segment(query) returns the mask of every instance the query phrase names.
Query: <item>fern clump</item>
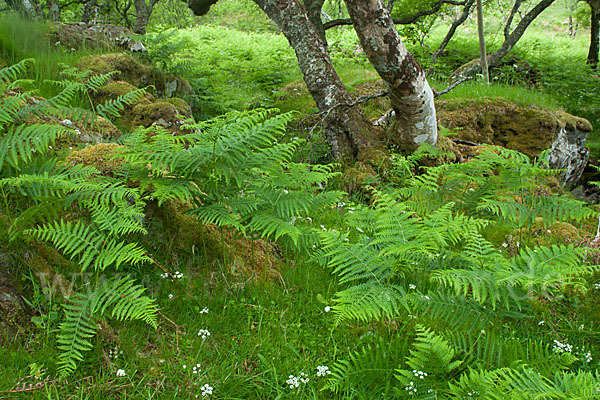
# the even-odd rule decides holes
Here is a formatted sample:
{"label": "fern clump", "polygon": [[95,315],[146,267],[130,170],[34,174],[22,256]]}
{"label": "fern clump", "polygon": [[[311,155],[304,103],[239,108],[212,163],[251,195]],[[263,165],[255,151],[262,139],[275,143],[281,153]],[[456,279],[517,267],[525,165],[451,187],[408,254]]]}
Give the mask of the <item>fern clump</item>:
{"label": "fern clump", "polygon": [[[588,263],[592,249],[566,244],[530,247],[523,243],[514,254],[508,254],[486,237],[486,233],[503,224],[525,231],[540,217],[546,227],[561,221],[584,220],[595,213],[583,203],[563,195],[541,195],[536,192],[538,179],[556,173],[518,153],[492,147],[468,163],[427,168],[423,175],[413,175],[420,154],[396,160],[399,188],[389,185],[383,189],[373,189],[371,206],[358,206],[344,216],[348,234],[329,230],[320,234],[320,247],[314,259],[330,269],[342,286],[332,299],[336,326],[352,319],[366,324],[394,320],[406,331],[417,330],[412,347],[396,357],[395,382],[382,368],[379,377],[394,387],[399,398],[468,398],[475,393],[482,398],[528,398],[539,395],[563,399],[562,383],[556,379],[558,373],[570,369],[576,358],[553,350],[547,338],[540,341],[525,337],[519,338],[501,327],[527,323],[536,304],[542,302],[558,302],[566,296],[586,292],[589,278],[599,267]],[[378,345],[337,363],[328,387],[336,391],[362,385],[359,379],[348,380],[368,366],[357,360],[370,360],[373,369],[382,347]],[[571,369],[572,374],[585,380],[586,374]]]}

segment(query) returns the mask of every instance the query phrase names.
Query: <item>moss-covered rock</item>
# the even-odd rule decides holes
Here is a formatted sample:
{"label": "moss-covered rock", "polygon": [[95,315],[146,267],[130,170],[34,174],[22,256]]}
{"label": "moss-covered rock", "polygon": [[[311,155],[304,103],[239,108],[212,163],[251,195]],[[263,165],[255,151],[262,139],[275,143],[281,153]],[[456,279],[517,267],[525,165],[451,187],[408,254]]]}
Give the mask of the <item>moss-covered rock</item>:
{"label": "moss-covered rock", "polygon": [[180,201],[170,200],[159,206],[155,203],[150,203],[146,210],[149,229],[149,234],[145,239],[150,237],[153,243],[164,243],[171,255],[188,252],[203,256],[209,265],[216,262],[222,262],[224,255],[228,260],[227,265],[233,274],[260,276],[268,278],[276,278],[280,276],[277,271],[279,258],[275,247],[266,240],[252,240],[245,238],[232,228],[219,228],[214,225],[205,225],[198,221],[194,216],[187,213],[191,206]]}
{"label": "moss-covered rock", "polygon": [[97,74],[104,74],[115,71],[120,71],[119,78],[137,87],[144,87],[150,85],[154,82],[153,68],[138,61],[132,55],[125,53],[110,53],[105,54],[94,55],[82,58],[77,65],[81,70],[90,70]]}
{"label": "moss-covered rock", "polygon": [[107,139],[109,140],[116,139],[121,136],[122,132],[110,121],[102,117],[99,116],[95,118],[93,126],[93,131],[97,132],[102,139]]}
{"label": "moss-covered rock", "polygon": [[[114,100],[119,97],[138,89],[139,88],[125,81],[111,81],[101,88],[95,93],[92,94],[92,99],[95,104],[100,104],[104,103],[109,100]],[[149,103],[155,100],[152,94],[146,93],[143,99],[140,100],[140,103]]]}
{"label": "moss-covered rock", "polygon": [[77,22],[75,23],[59,23],[51,25],[49,33],[50,39],[53,45],[59,45],[69,49],[91,48],[104,49],[114,49],[116,47],[124,48],[130,51],[146,51],[142,43],[132,39],[133,32],[126,28],[114,25],[97,23],[91,24],[87,24],[83,22]]}
{"label": "moss-covered rock", "polygon": [[345,189],[349,193],[353,193],[358,191],[363,188],[369,182],[376,178],[377,174],[374,168],[368,163],[360,162],[361,161],[355,163],[353,167],[346,169],[343,178]]}
{"label": "moss-covered rock", "polygon": [[81,164],[88,166],[92,166],[99,170],[103,174],[111,176],[121,168],[122,164],[122,160],[117,157],[117,149],[125,147],[115,143],[98,143],[98,144],[85,147],[81,150],[71,152],[66,159],[66,163]]}
{"label": "moss-covered rock", "polygon": [[133,128],[140,126],[147,127],[154,125],[162,126],[175,134],[183,134],[179,127],[186,121],[186,116],[181,114],[176,106],[167,101],[160,100],[153,103],[145,104],[139,104],[134,106],[127,121],[123,122]]}
{"label": "moss-covered rock", "polygon": [[175,106],[176,109],[179,114],[185,117],[192,117],[192,109],[190,105],[183,99],[175,97],[171,98],[159,99],[157,100],[169,103]]}
{"label": "moss-covered rock", "polygon": [[118,79],[128,82],[137,88],[153,85],[157,95],[164,95],[171,97],[174,95],[183,96],[192,94],[193,90],[190,84],[185,79],[174,76],[155,69],[141,62],[128,53],[110,53],[108,54],[95,55],[82,58],[77,65],[81,70],[90,70],[97,74],[105,74],[114,71],[119,71]]}
{"label": "moss-covered rock", "polygon": [[591,124],[586,120],[561,111],[553,111],[543,110],[533,106],[524,107],[498,99],[475,100],[465,99],[454,99],[437,102],[438,123],[456,132],[457,138],[480,144],[493,144],[519,151],[531,157],[537,157],[542,151],[552,148],[549,160],[552,167],[567,170],[560,175],[563,183],[572,184],[579,178],[588,158],[588,152],[585,146],[585,140],[588,132],[592,130]]}

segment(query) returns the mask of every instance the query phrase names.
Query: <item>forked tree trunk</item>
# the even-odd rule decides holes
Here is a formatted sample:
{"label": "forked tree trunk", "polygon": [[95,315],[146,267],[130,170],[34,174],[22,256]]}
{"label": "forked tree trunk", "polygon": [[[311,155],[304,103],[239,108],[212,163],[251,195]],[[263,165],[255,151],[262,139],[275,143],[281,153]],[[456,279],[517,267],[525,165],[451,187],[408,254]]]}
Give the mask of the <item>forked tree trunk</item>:
{"label": "forked tree trunk", "polygon": [[421,143],[426,142],[435,146],[437,139],[437,126],[433,92],[428,83],[423,70],[403,44],[396,30],[390,14],[387,8],[381,0],[345,0],[349,14],[363,48],[369,60],[383,80],[389,90],[392,106],[395,112],[395,122],[387,136],[404,150],[413,150]]}
{"label": "forked tree trunk", "polygon": [[325,133],[329,142],[334,159],[349,161],[356,158],[366,158],[367,149],[380,146],[379,140],[375,134],[372,125],[357,107],[347,107],[353,100],[341,81],[331,62],[326,46],[320,34],[309,20],[307,12],[303,5],[296,0],[254,0],[257,5],[277,24],[295,51],[300,69],[308,89],[325,119],[324,124]]}

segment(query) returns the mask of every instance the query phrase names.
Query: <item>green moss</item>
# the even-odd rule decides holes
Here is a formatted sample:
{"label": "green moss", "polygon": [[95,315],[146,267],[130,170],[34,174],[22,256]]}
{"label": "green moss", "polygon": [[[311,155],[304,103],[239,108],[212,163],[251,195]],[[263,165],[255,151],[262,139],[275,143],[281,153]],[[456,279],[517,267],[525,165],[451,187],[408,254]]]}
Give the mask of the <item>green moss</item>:
{"label": "green moss", "polygon": [[157,122],[161,125],[166,125],[166,127],[171,127],[177,119],[178,112],[176,107],[172,104],[165,101],[157,101],[157,102],[146,104],[139,104],[134,107],[131,113],[130,125],[133,127],[140,126],[148,127]]}
{"label": "green moss", "polygon": [[361,190],[364,186],[375,179],[377,175],[373,167],[368,163],[358,161],[354,166],[355,167],[348,168],[344,174],[343,179],[345,190],[349,193],[354,193]]}
{"label": "green moss", "polygon": [[[95,104],[101,104],[109,100],[114,100],[119,97],[138,89],[137,87],[125,81],[111,81],[101,88],[99,89],[97,93],[92,94],[92,99]],[[144,98],[141,101],[141,103],[148,103],[155,98],[150,94],[146,94]]]}
{"label": "green moss", "polygon": [[74,151],[69,154],[66,160],[67,163],[78,164],[83,164],[87,166],[92,166],[99,170],[102,174],[109,175],[113,175],[122,167],[122,160],[116,157],[116,150],[125,146],[114,143],[99,143],[99,144],[88,146],[78,151]]}
{"label": "green moss", "polygon": [[150,66],[143,64],[137,60],[132,55],[125,53],[110,53],[108,54],[94,55],[82,58],[78,63],[78,67],[83,70],[90,70],[95,73],[100,74],[105,74],[114,71],[120,71],[119,78],[137,87],[144,87],[153,83],[155,79],[153,70]]}
{"label": "green moss", "polygon": [[550,148],[561,128],[578,129],[588,133],[592,128],[588,121],[561,111],[552,111],[544,110],[534,106],[525,107],[510,103],[498,98],[481,100],[457,99],[437,102],[438,123],[456,132],[457,138],[481,144],[494,144],[519,151],[531,157],[535,157],[544,150]]}
{"label": "green moss", "polygon": [[178,113],[186,117],[192,117],[192,110],[190,105],[183,99],[175,97],[171,98],[163,99],[158,99],[157,102],[165,102],[173,105],[176,109]]}

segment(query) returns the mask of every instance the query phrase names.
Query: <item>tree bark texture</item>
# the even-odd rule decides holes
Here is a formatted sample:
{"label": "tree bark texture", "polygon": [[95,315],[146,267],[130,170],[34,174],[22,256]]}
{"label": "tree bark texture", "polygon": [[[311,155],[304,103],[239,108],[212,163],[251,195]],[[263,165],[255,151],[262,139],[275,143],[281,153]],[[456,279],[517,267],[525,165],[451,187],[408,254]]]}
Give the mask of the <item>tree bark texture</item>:
{"label": "tree bark texture", "polygon": [[147,4],[145,0],[134,0],[134,4],[136,11],[136,18],[133,27],[133,31],[138,34],[146,34],[146,27],[148,24],[154,7],[158,0],[151,0]]}
{"label": "tree bark texture", "polygon": [[587,63],[593,68],[591,69],[597,70],[599,60],[600,38],[600,0],[585,0],[591,8],[590,43],[589,51],[587,58]]}
{"label": "tree bark texture", "polygon": [[424,71],[401,41],[388,10],[381,0],[344,0],[362,46],[368,58],[389,89],[391,103],[395,113],[395,122],[390,129],[388,137],[404,150],[412,150],[424,141],[435,146],[437,139],[437,124],[433,93],[426,79]]}
{"label": "tree bark texture", "polygon": [[380,143],[374,132],[374,128],[358,108],[345,106],[351,104],[353,100],[340,79],[332,64],[324,42],[314,26],[309,20],[306,9],[296,0],[254,0],[257,5],[276,23],[288,40],[296,54],[299,66],[308,89],[325,119],[324,124],[325,133],[330,144],[333,157],[339,160],[365,159],[367,153],[365,150],[375,147],[379,147]]}

